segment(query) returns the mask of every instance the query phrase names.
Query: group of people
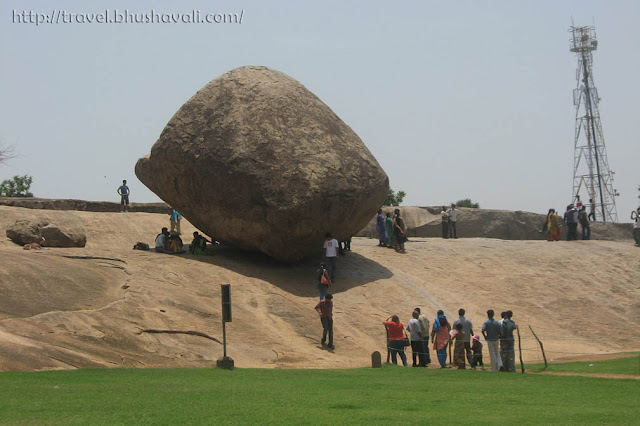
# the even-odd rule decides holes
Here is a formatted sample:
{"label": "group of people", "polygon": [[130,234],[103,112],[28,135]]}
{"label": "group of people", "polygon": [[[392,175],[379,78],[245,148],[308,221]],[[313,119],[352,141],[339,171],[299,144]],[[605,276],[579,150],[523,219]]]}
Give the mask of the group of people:
{"label": "group of people", "polygon": [[[420,308],[415,308],[406,330],[396,314],[383,321],[387,331],[388,350],[392,361],[396,365],[398,356],[404,366],[408,366],[405,347],[411,345],[413,367],[427,367],[431,362],[429,347],[429,341],[436,354],[440,368],[451,368],[447,363],[447,350],[449,346],[453,347],[453,359],[452,364],[459,369],[465,369],[467,361],[471,368],[475,369],[479,366],[485,370],[482,354],[483,347],[479,334],[474,334],[472,321],[465,317],[465,309],[458,309],[459,317],[451,324],[442,310],[438,310],[430,330],[427,318],[421,314]],[[492,371],[515,372],[515,357],[514,332],[518,327],[512,319],[513,312],[509,311],[502,312],[500,321],[494,320],[494,310],[487,310],[488,320],[483,323],[481,332],[488,346],[491,367]]]}
{"label": "group of people", "polygon": [[455,204],[453,202],[450,207],[442,206],[441,215],[442,238],[446,239],[450,238],[457,239],[457,219],[458,211]]}
{"label": "group of people", "polygon": [[379,246],[382,247],[394,248],[397,252],[406,253],[405,246],[407,239],[406,233],[407,229],[406,224],[400,213],[400,209],[394,209],[393,218],[390,212],[388,212],[384,216],[382,209],[379,209],[376,218],[376,228],[379,238]]}
{"label": "group of people", "polygon": [[[180,254],[185,253],[185,248],[182,240],[178,232],[174,230],[170,232],[167,227],[163,227],[160,234],[158,234],[155,240],[155,251],[159,253],[176,254]],[[201,236],[196,230],[193,234],[193,239],[188,248],[188,252],[195,255],[202,255],[209,254],[207,247],[207,243],[212,243],[202,235]]]}

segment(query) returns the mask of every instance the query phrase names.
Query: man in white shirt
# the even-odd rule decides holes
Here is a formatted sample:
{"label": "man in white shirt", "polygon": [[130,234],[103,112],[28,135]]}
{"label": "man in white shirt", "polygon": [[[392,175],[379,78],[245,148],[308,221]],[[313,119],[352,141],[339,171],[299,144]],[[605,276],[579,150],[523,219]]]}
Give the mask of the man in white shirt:
{"label": "man in white shirt", "polygon": [[155,244],[155,250],[156,252],[165,253],[171,253],[170,251],[166,249],[166,245],[167,239],[169,235],[168,229],[164,226],[161,233],[156,237]]}
{"label": "man in white shirt", "polygon": [[423,351],[425,355],[425,360],[424,358],[425,364],[422,366],[426,366],[431,363],[431,360],[429,350],[429,346],[428,346],[430,334],[429,321],[425,316],[421,314],[421,309],[417,307],[415,310],[419,315],[418,320],[420,324],[422,341],[423,345]]}
{"label": "man in white shirt", "polygon": [[331,282],[335,282],[336,265],[336,261],[338,252],[339,244],[337,240],[332,237],[331,233],[326,233],[324,245],[327,268],[330,275]]}
{"label": "man in white shirt", "polygon": [[449,216],[447,210],[445,206],[442,206],[441,216],[442,232],[442,238],[447,239],[448,237],[448,228]]}
{"label": "man in white shirt", "polygon": [[457,229],[456,231],[457,217],[458,211],[455,204],[451,204],[451,206],[446,212],[448,216],[449,220],[448,229],[449,238],[452,238],[457,239]]}
{"label": "man in white shirt", "polygon": [[426,361],[424,351],[424,347],[422,337],[422,333],[420,323],[418,319],[420,314],[414,310],[412,314],[412,319],[409,321],[407,329],[410,333],[412,354],[413,364],[412,362],[412,367],[421,367],[426,366]]}

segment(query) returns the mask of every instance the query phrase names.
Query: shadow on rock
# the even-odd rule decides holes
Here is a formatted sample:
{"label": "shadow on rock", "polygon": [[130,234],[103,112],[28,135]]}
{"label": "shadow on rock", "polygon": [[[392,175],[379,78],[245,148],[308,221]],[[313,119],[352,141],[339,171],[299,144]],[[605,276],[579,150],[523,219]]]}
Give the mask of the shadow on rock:
{"label": "shadow on rock", "polygon": [[[293,295],[303,297],[314,297],[318,295],[316,271],[324,258],[321,254],[293,264],[279,262],[262,253],[245,251],[228,246],[218,245],[213,248],[213,256],[196,256],[188,254],[183,255],[185,259],[195,260],[215,265],[245,276],[265,281]],[[351,250],[346,255],[338,257],[337,264],[336,282],[330,289],[331,293],[337,294],[374,281],[391,278],[393,274],[389,269]]]}

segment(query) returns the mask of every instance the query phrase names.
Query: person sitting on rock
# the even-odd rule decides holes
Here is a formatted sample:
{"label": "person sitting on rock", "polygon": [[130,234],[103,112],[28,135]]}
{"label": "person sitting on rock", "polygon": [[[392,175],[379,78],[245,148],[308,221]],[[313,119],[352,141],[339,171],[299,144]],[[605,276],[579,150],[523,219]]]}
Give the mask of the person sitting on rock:
{"label": "person sitting on rock", "polygon": [[174,254],[182,254],[183,252],[183,242],[177,232],[174,231],[170,233],[168,240],[168,251]]}
{"label": "person sitting on rock", "polygon": [[160,234],[156,237],[155,244],[155,250],[156,252],[165,253],[171,253],[167,248],[169,233],[168,229],[169,228],[163,227]]}
{"label": "person sitting on rock", "polygon": [[203,255],[207,254],[207,243],[210,243],[210,241],[196,231],[193,234],[194,238],[190,246],[189,250],[191,254],[199,255]]}

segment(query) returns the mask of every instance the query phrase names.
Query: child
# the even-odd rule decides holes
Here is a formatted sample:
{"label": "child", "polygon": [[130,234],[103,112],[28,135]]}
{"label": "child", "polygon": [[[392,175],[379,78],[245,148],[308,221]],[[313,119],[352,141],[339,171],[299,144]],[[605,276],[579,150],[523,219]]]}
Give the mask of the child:
{"label": "child", "polygon": [[473,354],[472,357],[471,366],[474,370],[478,364],[481,366],[482,370],[486,370],[485,369],[482,358],[482,349],[483,345],[480,341],[480,336],[477,334],[472,337],[473,342],[472,345],[472,350]]}

